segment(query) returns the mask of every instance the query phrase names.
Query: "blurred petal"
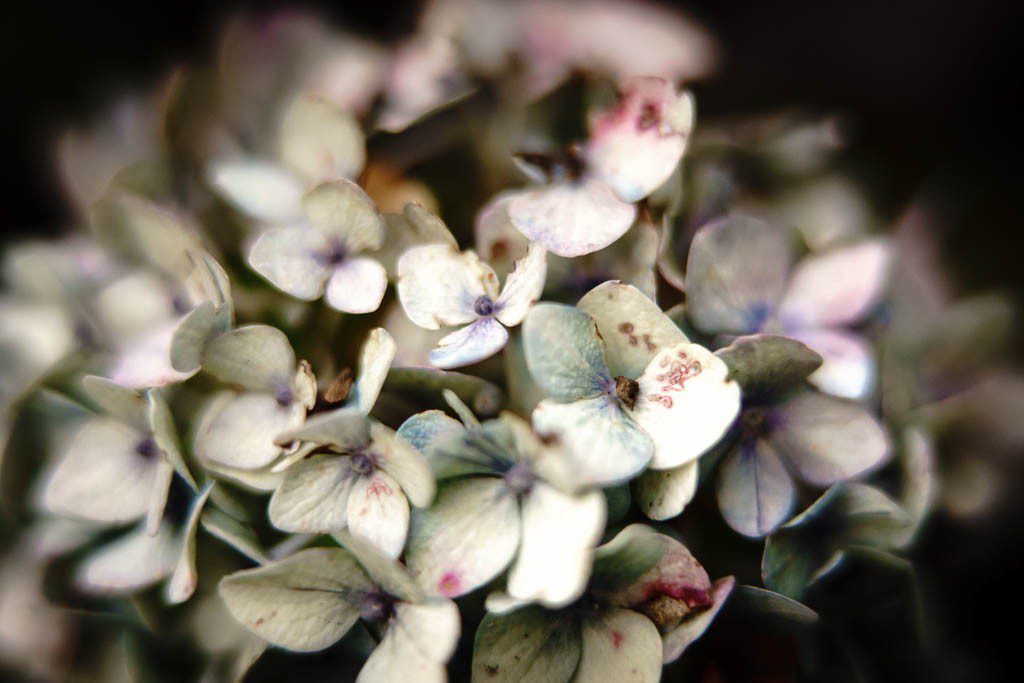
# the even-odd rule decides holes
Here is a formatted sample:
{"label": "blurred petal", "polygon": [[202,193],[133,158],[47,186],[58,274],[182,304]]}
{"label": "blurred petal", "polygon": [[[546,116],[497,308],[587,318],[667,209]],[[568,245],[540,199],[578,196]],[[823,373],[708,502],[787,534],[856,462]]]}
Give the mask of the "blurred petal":
{"label": "blurred petal", "polygon": [[171,350],[174,337],[180,321],[174,320],[155,329],[131,341],[121,352],[110,372],[112,381],[125,386],[136,388],[157,387],[184,381],[194,374],[196,370],[189,372],[180,372],[174,369],[171,362]]}
{"label": "blurred petal", "polygon": [[604,486],[624,481],[639,473],[649,463],[654,451],[654,445],[645,431],[627,415],[614,399],[605,395],[564,404],[546,400],[540,402],[531,417],[536,432],[544,437],[557,437],[565,447],[576,465],[579,483]]}
{"label": "blurred petal", "polygon": [[661,310],[653,301],[634,286],[616,281],[609,281],[598,285],[577,302],[577,308],[592,317],[604,342],[606,358],[611,375],[637,378],[644,372],[651,360],[661,349],[688,342],[687,336]]}
{"label": "blurred petal", "polygon": [[144,525],[146,532],[152,535],[156,533],[162,520],[174,473],[173,467],[165,460],[161,460],[157,467],[153,488],[150,494],[148,507],[146,512]]}
{"label": "blurred petal", "polygon": [[289,387],[296,364],[295,354],[286,336],[279,330],[271,326],[258,324],[240,327],[225,333],[212,340],[204,350],[202,358],[203,368],[223,382],[243,387],[255,391],[276,391],[284,387]]}
{"label": "blurred petal", "polygon": [[268,514],[271,522],[276,528],[293,533],[330,533],[346,527],[348,517],[349,498],[355,483],[355,477],[351,470],[349,458],[324,454],[314,456],[296,463],[286,470],[283,480],[270,499]]}
{"label": "blurred petal", "polygon": [[678,94],[672,83],[661,78],[639,77],[627,82],[617,107],[592,117],[590,138],[586,150],[587,158],[595,175],[609,184],[623,201],[636,202],[652,193],[669,178],[681,160],[694,124],[694,103],[690,93]]}
{"label": "blurred petal", "polygon": [[352,534],[368,541],[389,557],[396,558],[400,555],[405,544],[409,523],[409,504],[397,482],[385,472],[378,471],[371,474],[355,478],[348,498],[347,515],[347,527]]}
{"label": "blurred petal", "polygon": [[364,414],[370,414],[382,387],[396,352],[396,344],[390,333],[383,328],[374,328],[369,334],[360,351],[357,379],[350,400]]}
{"label": "blurred petal", "polygon": [[497,683],[560,683],[569,681],[579,662],[581,649],[581,634],[578,621],[564,614],[529,606],[504,614],[486,614],[478,628],[474,644],[472,671],[472,680],[491,680]]}
{"label": "blurred petal", "polygon": [[772,420],[775,426],[769,437],[772,444],[792,464],[803,479],[813,485],[824,486],[861,474],[878,466],[890,456],[890,442],[885,429],[861,405],[812,391],[805,391],[794,396],[774,409]]}
{"label": "blurred petal", "polygon": [[520,540],[520,516],[517,502],[499,478],[472,477],[456,481],[440,488],[434,504],[429,508],[415,511],[410,528],[406,557],[408,566],[421,585],[431,593],[452,597],[461,596],[487,583],[508,566],[514,556]]}
{"label": "blurred petal", "polygon": [[745,215],[732,215],[704,226],[695,235],[690,248],[686,274],[687,307],[691,320],[702,332],[743,334],[758,331],[763,323],[773,314],[784,287],[791,258],[791,248],[788,236],[775,226]]}
{"label": "blurred petal", "polygon": [[822,364],[807,380],[826,393],[845,398],[862,400],[870,396],[875,387],[876,373],[874,354],[870,344],[856,333],[826,329],[808,329],[791,334],[821,356]]}
{"label": "blurred petal", "polygon": [[256,219],[271,222],[286,222],[301,218],[301,199],[303,190],[299,180],[285,169],[271,163],[255,160],[217,161],[209,170],[209,180],[216,190],[239,210]]}
{"label": "blurred petal", "polygon": [[395,613],[382,640],[367,660],[356,680],[360,683],[391,683],[395,681],[414,681],[426,683],[445,683],[447,679],[446,664],[453,654],[460,635],[460,616],[456,605],[449,600],[433,599],[423,604],[400,603],[396,606]]}
{"label": "blurred petal", "polygon": [[95,402],[102,410],[126,424],[143,431],[148,430],[150,425],[149,408],[145,398],[138,391],[124,386],[105,378],[93,375],[86,375],[82,381],[82,388],[91,400]]}
{"label": "blurred petal", "polygon": [[324,291],[324,285],[331,272],[324,255],[330,246],[323,234],[308,227],[273,228],[261,234],[250,251],[248,261],[252,268],[277,288],[299,299],[311,301],[320,297]]}
{"label": "blurred petal", "polygon": [[712,604],[699,612],[687,616],[674,628],[663,636],[663,663],[668,664],[674,661],[695,641],[702,636],[716,616],[730,594],[735,584],[735,580],[731,577],[726,577],[716,582],[712,590]]}
{"label": "blurred petal", "polygon": [[328,304],[339,311],[356,314],[373,312],[379,308],[387,286],[387,275],[383,266],[372,257],[348,258],[334,269],[327,284],[326,297]]}
{"label": "blurred petal", "polygon": [[741,399],[739,385],[727,379],[728,369],[724,362],[699,345],[686,343],[663,349],[655,356],[639,380],[640,390],[632,416],[654,442],[654,453],[650,466],[655,469],[671,469],[697,458],[719,441],[732,424],[739,412]]}
{"label": "blurred petal", "polygon": [[720,466],[717,495],[719,507],[726,522],[736,531],[749,537],[760,537],[770,533],[786,520],[792,509],[795,495],[792,481],[782,462],[770,444],[762,439],[753,444],[742,444],[732,452]]}
{"label": "blurred petal", "polygon": [[650,519],[660,521],[670,519],[679,515],[695,495],[698,481],[698,461],[691,461],[675,468],[664,470],[647,469],[638,477],[634,486],[635,499],[642,512]]}
{"label": "blurred petal", "polygon": [[376,251],[383,245],[385,237],[385,225],[373,202],[359,186],[349,180],[337,179],[319,185],[302,197],[302,207],[313,226],[330,238],[340,239],[349,255],[367,251]]}
{"label": "blurred petal", "polygon": [[871,240],[849,247],[841,248],[806,257],[794,268],[789,285],[779,305],[780,317],[786,329],[797,329],[810,326],[834,325],[855,322],[868,313],[881,297],[886,285],[891,253],[888,243],[881,240]]}
{"label": "blurred petal", "polygon": [[605,362],[605,349],[595,323],[589,316],[573,307],[561,304],[544,303],[533,307],[524,322],[522,334],[526,361],[534,381],[550,396],[559,401],[570,401],[595,395],[606,390],[612,380]]}
{"label": "blurred petal", "polygon": [[397,285],[398,296],[407,315],[417,325],[429,329],[466,324],[478,318],[473,306],[480,297],[497,298],[497,278],[493,271],[471,251],[459,253],[446,244],[433,244],[411,249],[400,258],[398,265],[399,279]]}
{"label": "blurred petal", "polygon": [[166,597],[170,604],[179,604],[189,599],[195,591],[198,579],[196,568],[195,553],[195,539],[201,513],[214,484],[210,483],[193,501],[189,514],[182,532],[181,547],[175,568],[167,587]]}
{"label": "blurred petal", "polygon": [[200,456],[217,463],[240,469],[255,469],[271,464],[282,452],[282,448],[275,443],[279,435],[301,424],[305,413],[305,408],[298,404],[282,407],[273,395],[262,393],[247,393],[238,395],[222,406],[216,406],[216,413],[210,415],[196,436],[196,451]]}
{"label": "blurred petal", "polygon": [[424,456],[393,431],[381,424],[374,422],[371,426],[371,448],[379,468],[395,479],[411,503],[417,507],[428,507],[435,496],[435,482],[429,464]]}
{"label": "blurred petal", "polygon": [[126,595],[147,587],[163,579],[172,572],[176,562],[179,548],[177,535],[167,523],[161,525],[156,535],[150,535],[141,527],[130,531],[117,540],[99,549],[75,569],[74,582],[77,587],[87,593],[105,595]]}
{"label": "blurred petal", "polygon": [[663,654],[661,637],[655,624],[639,613],[624,609],[610,609],[582,620],[582,656],[572,681],[578,683],[596,683],[600,681],[634,681],[638,683],[656,683],[660,680]]}
{"label": "blurred petal", "polygon": [[526,315],[531,305],[540,299],[545,284],[546,268],[546,250],[543,245],[531,242],[524,257],[516,261],[514,269],[507,279],[497,302],[495,317],[504,325],[511,327],[519,324]]}
{"label": "blurred petal", "polygon": [[482,318],[443,337],[438,343],[438,347],[430,352],[430,363],[442,369],[450,369],[469,365],[490,357],[501,350],[507,342],[509,337],[508,330],[493,317]]}
{"label": "blurred petal", "polygon": [[541,243],[551,252],[560,256],[573,257],[598,251],[619,239],[632,226],[636,212],[635,206],[620,200],[608,185],[601,181],[592,179],[576,182],[566,182],[525,190],[514,196],[508,206],[509,216],[516,228],[529,239]]}
{"label": "blurred petal", "polygon": [[579,496],[567,495],[538,480],[525,498],[522,513],[522,538],[517,559],[509,572],[508,591],[515,598],[537,601],[552,609],[562,607],[577,599],[583,592],[589,575],[593,551],[604,529],[605,517],[605,501],[601,492],[595,491]]}
{"label": "blurred petal", "polygon": [[311,548],[266,566],[238,572],[224,577],[219,584],[219,592],[232,616],[254,633],[275,645],[294,651],[309,652],[324,649],[340,639],[359,619],[359,608],[355,600],[360,593],[373,590],[374,586],[351,554],[340,548]]}
{"label": "blurred petal", "polygon": [[279,156],[285,164],[297,172],[310,183],[339,178],[355,178],[363,168],[366,155],[364,138],[358,123],[354,117],[321,98],[307,95],[295,99],[285,112],[279,136]]}
{"label": "blurred petal", "polygon": [[[647,535],[651,535],[662,545],[662,552],[656,563],[627,585],[609,592],[604,596],[609,604],[641,609],[653,600],[663,596],[681,601],[690,609],[710,604],[711,581],[703,567],[683,544],[669,536],[655,532],[645,525],[635,524],[627,527],[602,548],[612,545],[621,537],[633,536],[648,542]],[[631,550],[627,544],[624,549]]]}
{"label": "blurred petal", "polygon": [[150,420],[154,440],[166,459],[178,474],[194,491],[198,491],[198,487],[188,468],[180,449],[180,445],[176,428],[171,410],[159,389],[154,389],[147,392]]}

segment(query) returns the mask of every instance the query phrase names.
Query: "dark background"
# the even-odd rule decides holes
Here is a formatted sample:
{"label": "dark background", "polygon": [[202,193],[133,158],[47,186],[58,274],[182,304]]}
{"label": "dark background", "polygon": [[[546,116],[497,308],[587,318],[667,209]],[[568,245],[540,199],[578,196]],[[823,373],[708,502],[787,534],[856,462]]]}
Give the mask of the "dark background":
{"label": "dark background", "polygon": [[[1023,2],[976,0],[970,2],[809,0],[746,3],[709,0],[684,4],[718,36],[725,51],[717,78],[696,88],[702,115],[747,114],[793,106],[849,114],[859,159],[891,217],[922,188],[943,201],[950,229],[946,259],[968,290],[1003,288],[1020,300],[1024,287],[1021,248],[1020,104]],[[222,20],[238,3],[198,1],[67,3],[19,1],[7,4],[0,25],[0,162],[3,178],[0,225],[6,237],[60,233],[67,215],[52,170],[50,148],[53,134],[66,122],[84,121],[118,93],[150,85],[175,65],[207,57]],[[971,528],[938,518],[931,522],[915,554],[934,599],[927,613],[938,635],[937,647],[950,655],[950,679],[997,680],[1012,675],[1006,655],[1018,647],[1024,538],[1024,503]],[[304,3],[387,39],[415,27],[418,2]],[[248,2],[247,7],[271,8],[286,3]]]}

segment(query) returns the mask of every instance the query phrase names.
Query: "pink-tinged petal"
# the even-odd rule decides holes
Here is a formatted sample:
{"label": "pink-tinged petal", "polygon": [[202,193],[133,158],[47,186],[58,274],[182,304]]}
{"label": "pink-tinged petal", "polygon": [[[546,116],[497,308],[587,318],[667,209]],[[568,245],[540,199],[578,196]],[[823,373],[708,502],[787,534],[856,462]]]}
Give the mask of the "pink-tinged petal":
{"label": "pink-tinged petal", "polygon": [[524,190],[511,199],[508,208],[510,218],[517,229],[529,239],[544,244],[551,253],[566,257],[574,257],[598,251],[619,239],[633,224],[636,213],[635,206],[619,199],[607,184],[597,179],[588,179],[575,182],[565,182]]}
{"label": "pink-tinged petal", "polygon": [[637,683],[656,683],[660,680],[662,665],[662,639],[655,624],[642,614],[626,609],[607,609],[582,620],[582,655],[573,680],[582,682],[599,681],[629,681]]}
{"label": "pink-tinged petal", "polygon": [[531,305],[540,299],[544,286],[547,269],[546,264],[546,248],[540,243],[530,243],[527,253],[524,257],[516,261],[513,272],[509,275],[497,301],[495,317],[504,325],[511,327],[519,324],[526,315]]}
{"label": "pink-tinged petal", "polygon": [[652,193],[668,179],[681,160],[694,124],[694,99],[687,93],[678,94],[671,83],[661,78],[643,77],[631,80],[625,87],[617,107],[592,117],[591,136],[585,151],[593,174],[607,183],[623,201],[636,202]]}
{"label": "pink-tinged petal", "polygon": [[785,328],[794,329],[812,326],[827,326],[855,322],[868,313],[881,297],[886,286],[891,253],[888,243],[882,240],[871,240],[853,246],[841,248],[810,256],[802,260],[793,271],[789,285],[780,303],[779,316]]}
{"label": "pink-tinged petal", "polygon": [[348,499],[347,516],[348,529],[354,535],[368,541],[389,557],[396,558],[400,555],[404,547],[409,525],[409,504],[397,482],[385,472],[377,471],[370,475],[358,478],[354,484]]}
{"label": "pink-tinged petal", "polygon": [[507,329],[495,319],[489,317],[480,319],[446,336],[439,341],[438,347],[431,351],[429,357],[431,364],[442,369],[450,369],[472,364],[494,355],[504,347],[508,340],[509,334]]}
{"label": "pink-tinged petal", "polygon": [[701,611],[687,616],[678,626],[663,635],[663,661],[666,665],[676,660],[690,645],[704,634],[733,590],[736,580],[732,577],[726,577],[715,582],[711,595],[712,603]]}
{"label": "pink-tinged petal", "polygon": [[327,285],[326,300],[331,307],[347,313],[369,313],[377,310],[383,298],[387,285],[387,276],[384,267],[374,259],[367,257],[359,257],[346,260],[334,270]]}
{"label": "pink-tinged petal", "polygon": [[198,368],[190,372],[179,372],[171,366],[171,346],[179,321],[175,320],[135,340],[122,351],[111,371],[111,379],[119,385],[134,388],[145,388],[163,386],[183,381],[194,375]]}
{"label": "pink-tinged petal", "polygon": [[[627,586],[613,591],[606,596],[610,604],[632,608],[639,608],[663,596],[683,601],[689,609],[696,609],[711,604],[711,582],[703,567],[683,544],[668,536],[656,533],[645,525],[635,524],[624,528],[617,537],[651,533],[662,545],[662,553],[658,562]],[[615,543],[614,539],[605,545]]]}
{"label": "pink-tinged petal", "polygon": [[408,41],[398,49],[388,79],[385,109],[379,120],[380,127],[391,132],[401,131],[429,112],[467,93],[468,89],[465,79],[461,72],[458,52],[455,45],[446,37],[425,35]]}
{"label": "pink-tinged petal", "polygon": [[863,400],[872,394],[876,384],[876,364],[873,351],[869,343],[856,333],[823,328],[804,330],[789,335],[805,344],[822,357],[822,365],[807,379],[813,384],[826,393],[844,398]]}

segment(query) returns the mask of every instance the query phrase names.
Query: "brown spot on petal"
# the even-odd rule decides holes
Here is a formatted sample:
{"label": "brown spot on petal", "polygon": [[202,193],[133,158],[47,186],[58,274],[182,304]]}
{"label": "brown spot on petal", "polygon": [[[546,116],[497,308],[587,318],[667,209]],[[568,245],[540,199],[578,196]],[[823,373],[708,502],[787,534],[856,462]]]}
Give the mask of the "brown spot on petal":
{"label": "brown spot on petal", "polygon": [[636,609],[647,617],[660,628],[678,623],[684,616],[691,611],[685,600],[662,594],[640,605]]}
{"label": "brown spot on petal", "polygon": [[620,649],[622,644],[624,640],[624,636],[621,632],[613,630],[611,633],[612,641],[613,646],[617,649]]}
{"label": "brown spot on petal", "polygon": [[632,410],[636,403],[639,393],[639,383],[635,380],[618,375],[615,379],[615,391],[616,395],[626,407]]}
{"label": "brown spot on petal", "polygon": [[324,394],[324,400],[330,404],[335,404],[343,401],[348,398],[354,381],[354,374],[350,368],[344,368],[338,375],[333,382],[329,385]]}

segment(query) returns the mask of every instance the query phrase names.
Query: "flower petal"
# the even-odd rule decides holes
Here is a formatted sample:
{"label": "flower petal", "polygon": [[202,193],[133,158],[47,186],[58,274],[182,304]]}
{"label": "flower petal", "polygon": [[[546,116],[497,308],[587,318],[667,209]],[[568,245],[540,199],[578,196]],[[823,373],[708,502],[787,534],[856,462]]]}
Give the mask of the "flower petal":
{"label": "flower petal", "polygon": [[131,530],[117,540],[99,549],[75,569],[74,583],[81,590],[90,594],[109,595],[126,595],[147,587],[163,579],[173,571],[178,552],[178,540],[171,526],[166,523],[160,526],[156,534],[150,535],[141,527]]}
{"label": "flower petal", "polygon": [[690,247],[686,275],[687,306],[691,320],[702,332],[743,334],[758,331],[763,323],[772,315],[785,286],[787,273],[792,256],[788,235],[772,225],[746,215],[731,215],[704,226],[695,235]]}
{"label": "flower petal", "polygon": [[159,389],[153,389],[146,393],[149,406],[150,423],[152,427],[154,440],[162,453],[174,470],[194,491],[198,491],[198,487],[188,468],[180,449],[177,431],[174,424],[173,416],[167,403]]}
{"label": "flower petal", "polygon": [[566,447],[568,456],[575,461],[580,484],[590,484],[604,486],[625,481],[640,472],[650,460],[654,451],[653,442],[644,430],[626,414],[614,399],[605,395],[564,404],[542,400],[533,413],[532,422],[537,433],[546,437],[557,437]]}
{"label": "flower petal", "polygon": [[283,162],[311,183],[339,178],[355,178],[362,169],[366,158],[365,143],[361,129],[353,116],[317,96],[306,95],[296,98],[286,110],[282,122],[279,137],[279,156]]}
{"label": "flower petal", "polygon": [[508,593],[515,598],[538,601],[550,608],[562,607],[577,599],[583,593],[590,571],[593,551],[604,529],[605,517],[605,499],[598,490],[578,496],[567,495],[538,480],[525,498],[522,513],[522,538],[517,559],[509,574]]}
{"label": "flower petal", "polygon": [[388,594],[402,601],[414,603],[423,603],[427,597],[408,569],[393,558],[387,555],[374,544],[359,536],[354,535],[347,529],[334,534],[335,539],[346,549],[354,555],[369,577]]}
{"label": "flower petal", "polygon": [[99,406],[102,410],[126,424],[143,431],[148,430],[150,423],[148,402],[138,391],[124,386],[105,378],[93,375],[86,375],[82,381],[82,388],[89,398]]}
{"label": "flower petal", "polygon": [[535,382],[550,396],[559,401],[570,401],[593,396],[606,390],[612,380],[605,362],[604,346],[593,319],[576,308],[562,304],[543,303],[532,307],[523,324],[523,343],[527,364]]}
{"label": "flower petal", "polygon": [[348,458],[327,454],[314,456],[296,463],[287,469],[281,485],[273,492],[267,512],[271,522],[276,528],[293,533],[330,533],[346,527],[348,517],[349,498],[355,482]]}
{"label": "flower petal", "polygon": [[421,681],[425,683],[446,683],[447,671],[445,665],[452,655],[458,642],[461,628],[458,609],[453,601],[434,598],[423,604],[402,603],[396,606],[395,613],[382,640],[370,656],[357,677],[357,683],[390,683],[394,681]]}
{"label": "flower petal", "polygon": [[773,446],[793,465],[804,480],[814,485],[825,486],[863,473],[878,466],[890,456],[890,440],[883,427],[861,405],[812,391],[799,393],[775,408],[772,420],[776,425],[769,438]]}
{"label": "flower petal", "polygon": [[406,553],[408,566],[421,585],[431,593],[452,597],[461,596],[487,583],[501,572],[512,561],[520,539],[520,515],[515,497],[508,492],[499,478],[473,477],[458,480],[440,488],[434,504],[429,508],[415,511],[411,523]]}
{"label": "flower petal", "polygon": [[268,465],[281,455],[283,449],[274,441],[282,434],[302,423],[306,408],[298,404],[282,407],[272,395],[264,393],[246,393],[238,395],[221,405],[211,406],[211,411],[196,437],[196,451],[200,456],[216,463],[239,469],[256,469]]}
{"label": "flower petal", "polygon": [[359,593],[374,590],[373,584],[351,554],[339,548],[313,548],[300,551],[289,557],[266,566],[230,574],[220,581],[219,592],[232,616],[254,633],[275,645],[295,651],[308,652],[324,649],[340,639],[359,619],[359,609],[354,599]]}
{"label": "flower petal", "polygon": [[810,329],[791,334],[820,355],[823,361],[821,365],[807,380],[825,392],[839,397],[860,400],[867,398],[874,391],[876,380],[876,366],[873,352],[870,345],[859,335],[855,333],[828,329]]}
{"label": "flower petal", "polygon": [[[635,524],[627,527],[601,549],[611,546],[622,537],[627,539],[631,537],[649,542],[647,535],[653,536],[662,546],[662,552],[656,563],[637,577],[629,584],[618,588],[614,587],[603,596],[607,603],[630,608],[640,608],[654,599],[665,596],[682,601],[691,609],[709,604],[710,579],[704,569],[692,554],[682,543],[667,535],[658,533],[641,524]],[[625,550],[632,550],[629,544],[619,546]]]}
{"label": "flower petal", "polygon": [[301,300],[312,301],[323,295],[325,284],[331,272],[324,256],[329,247],[327,239],[319,231],[306,227],[288,227],[271,229],[261,234],[253,246],[248,257],[249,266],[277,288]]}
{"label": "flower petal", "polygon": [[546,249],[542,244],[531,242],[524,257],[516,261],[513,272],[509,275],[498,299],[495,316],[502,324],[510,327],[520,324],[530,308],[540,298],[544,288],[546,273]]}
{"label": "flower petal", "polygon": [[469,365],[490,357],[502,349],[508,341],[509,335],[508,330],[494,318],[482,318],[443,337],[438,343],[438,347],[431,351],[429,356],[431,364],[442,369],[450,369]]}
{"label": "flower petal", "polygon": [[387,274],[383,266],[373,258],[365,257],[347,259],[334,269],[327,284],[326,299],[330,306],[342,312],[358,314],[376,311],[379,307],[387,287]]}
{"label": "flower petal", "polygon": [[786,329],[799,329],[804,327],[836,325],[855,322],[863,317],[880,299],[886,286],[891,254],[889,244],[882,240],[870,240],[859,244],[806,257],[794,268],[789,285],[779,305],[780,317]]}
{"label": "flower petal", "polygon": [[433,499],[436,491],[434,478],[428,462],[424,456],[393,431],[381,424],[375,422],[371,424],[371,448],[379,468],[395,479],[411,503],[417,507],[427,507]]}
{"label": "flower petal", "polygon": [[209,483],[192,502],[189,514],[182,532],[181,545],[175,568],[167,587],[166,595],[169,604],[179,604],[189,599],[195,591],[198,579],[196,568],[195,551],[195,540],[201,512],[215,484]]}
{"label": "flower petal", "polygon": [[699,612],[687,616],[674,628],[663,636],[663,663],[667,664],[674,661],[695,641],[702,636],[716,616],[730,594],[735,584],[735,578],[727,577],[715,582],[712,592],[712,604]]}
{"label": "flower petal", "polygon": [[578,665],[582,646],[581,633],[578,621],[564,614],[528,606],[505,614],[486,614],[479,626],[475,637],[472,666],[472,680],[477,681],[491,680],[497,683],[567,683]]}
{"label": "flower petal", "polygon": [[565,182],[525,190],[515,195],[507,205],[511,221],[520,232],[532,241],[540,242],[552,253],[566,257],[574,257],[598,251],[614,242],[629,230],[636,216],[636,207],[619,199],[608,185],[599,180],[591,179],[577,182]]}
{"label": "flower petal", "polygon": [[789,474],[777,454],[767,441],[759,440],[753,444],[742,444],[729,455],[720,467],[717,495],[719,507],[726,522],[736,531],[749,537],[760,537],[770,533],[786,520],[792,509],[794,498],[794,486]]}
{"label": "flower petal", "polygon": [[660,470],[648,469],[635,480],[634,489],[636,502],[643,513],[650,519],[660,521],[670,519],[679,515],[693,498],[696,492],[698,480],[698,461],[691,461],[672,469]]}
{"label": "flower petal", "polygon": [[655,624],[639,613],[624,609],[611,609],[582,620],[582,655],[573,679],[574,683],[596,683],[600,681],[633,681],[639,683],[656,683],[660,680],[663,654],[661,637]]}
{"label": "flower petal", "polygon": [[204,350],[202,358],[203,368],[223,382],[255,391],[277,391],[283,387],[289,387],[296,365],[295,354],[286,336],[279,329],[266,325],[247,325],[227,332],[213,339]]}
{"label": "flower petal", "polygon": [[146,436],[115,420],[104,417],[96,417],[87,421],[80,429],[47,482],[44,501],[47,508],[55,513],[115,524],[132,521],[146,514],[155,486],[162,459],[158,455],[146,458],[135,451]]}
{"label": "flower petal", "polygon": [[313,226],[330,238],[340,239],[349,255],[367,251],[376,251],[383,245],[385,237],[385,224],[373,202],[360,187],[350,180],[336,179],[320,184],[302,197],[302,207]]}
{"label": "flower petal", "polygon": [[429,329],[466,324],[478,318],[473,306],[479,298],[485,296],[495,300],[497,293],[497,279],[492,269],[480,260],[471,250],[459,253],[446,244],[432,244],[410,249],[399,259],[397,291],[400,301],[408,317],[419,326]]}
{"label": "flower petal", "polygon": [[385,472],[378,471],[371,474],[355,478],[348,498],[347,513],[347,527],[352,534],[371,543],[389,557],[396,558],[400,555],[405,544],[409,523],[409,504],[397,482]]}
{"label": "flower petal", "polygon": [[741,399],[739,385],[727,379],[728,369],[723,361],[699,345],[685,343],[664,349],[655,356],[639,380],[639,394],[632,416],[654,442],[654,451],[650,466],[655,469],[671,469],[697,458],[721,439],[738,415]]}
{"label": "flower petal", "polygon": [[422,453],[427,454],[436,444],[457,434],[463,433],[465,429],[461,423],[439,410],[429,410],[409,417],[399,428],[397,435],[405,440]]}
{"label": "flower petal", "polygon": [[171,360],[171,352],[174,336],[180,320],[173,320],[135,338],[121,351],[115,364],[110,371],[111,380],[126,387],[141,388],[163,386],[184,381],[198,371],[180,372],[174,369]]}
{"label": "flower petal", "polygon": [[361,349],[356,381],[349,401],[358,407],[359,411],[367,415],[371,412],[386,378],[397,349],[394,339],[384,328],[374,328],[369,334]]}
{"label": "flower petal", "polygon": [[302,218],[301,201],[303,189],[299,180],[287,170],[272,163],[250,159],[231,160],[214,163],[207,172],[209,180],[216,190],[236,208],[251,217],[268,222],[288,222]]}
{"label": "flower petal", "polygon": [[587,158],[595,175],[609,184],[623,201],[636,202],[652,193],[670,177],[681,160],[694,124],[694,101],[689,93],[677,93],[673,84],[663,78],[639,77],[631,80],[623,87],[623,94],[616,107],[591,118],[591,133],[586,150]]}
{"label": "flower petal", "polygon": [[577,304],[578,308],[592,317],[604,342],[609,370],[613,376],[638,377],[644,372],[654,355],[664,348],[688,342],[686,335],[661,310],[655,303],[634,286],[616,281],[609,281],[599,285],[586,294]]}
{"label": "flower petal", "polygon": [[370,437],[370,422],[361,411],[350,407],[344,407],[339,409],[314,415],[299,426],[278,436],[278,443],[285,444],[297,440],[333,446],[341,452],[349,452],[368,444]]}

